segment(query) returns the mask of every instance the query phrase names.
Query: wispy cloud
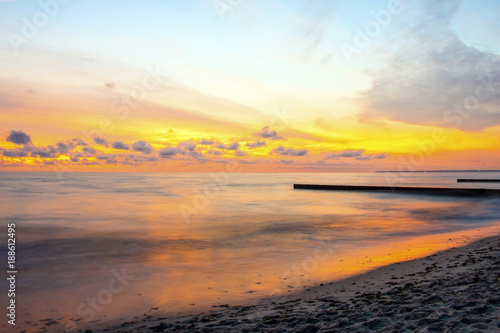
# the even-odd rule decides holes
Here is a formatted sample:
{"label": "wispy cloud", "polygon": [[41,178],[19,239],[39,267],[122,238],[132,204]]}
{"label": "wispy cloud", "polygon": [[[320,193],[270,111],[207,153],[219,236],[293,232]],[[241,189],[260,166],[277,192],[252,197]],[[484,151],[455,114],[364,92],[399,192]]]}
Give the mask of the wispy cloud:
{"label": "wispy cloud", "polygon": [[[445,1],[432,1],[412,2],[415,16],[414,22],[406,22],[401,29],[396,52],[388,54],[387,65],[382,69],[372,71],[373,81],[372,87],[360,93],[358,99],[363,108],[358,117],[361,121],[380,118],[387,118],[408,123],[461,128],[467,130],[478,130],[493,126],[500,125],[500,55],[481,51],[465,44],[451,27],[451,21],[459,9],[460,1],[449,0]],[[462,117],[463,121],[459,121],[457,117]]]}

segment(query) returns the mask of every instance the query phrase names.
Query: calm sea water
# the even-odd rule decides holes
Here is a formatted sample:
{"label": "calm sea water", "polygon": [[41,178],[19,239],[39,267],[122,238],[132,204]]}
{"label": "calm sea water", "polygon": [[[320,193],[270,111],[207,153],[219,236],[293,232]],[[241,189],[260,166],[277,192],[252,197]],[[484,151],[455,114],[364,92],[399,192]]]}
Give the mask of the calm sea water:
{"label": "calm sea water", "polygon": [[[427,173],[407,174],[355,173],[317,174],[244,174],[102,173],[65,173],[61,181],[52,173],[0,173],[0,211],[3,245],[8,223],[16,223],[18,279],[17,283],[18,323],[29,330],[38,330],[50,318],[57,322],[47,329],[61,331],[65,326],[68,331],[122,318],[126,320],[151,314],[169,314],[205,310],[214,304],[245,304],[267,296],[294,293],[305,287],[348,276],[392,262],[414,258],[467,242],[475,238],[498,233],[500,229],[500,199],[439,197],[435,196],[293,190],[292,183],[395,185],[500,188],[498,183],[456,183],[456,178],[500,178],[500,173]],[[2,295],[8,286],[3,280],[0,285]]]}

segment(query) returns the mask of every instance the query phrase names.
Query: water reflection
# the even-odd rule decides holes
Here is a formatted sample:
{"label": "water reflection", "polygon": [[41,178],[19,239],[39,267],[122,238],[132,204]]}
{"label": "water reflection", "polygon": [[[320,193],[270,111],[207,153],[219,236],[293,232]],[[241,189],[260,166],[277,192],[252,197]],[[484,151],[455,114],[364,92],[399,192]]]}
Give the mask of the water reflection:
{"label": "water reflection", "polygon": [[[417,196],[400,196],[389,193],[368,193],[293,191],[291,186],[294,182],[384,185],[384,174],[250,174],[232,175],[230,186],[221,186],[205,205],[194,207],[193,200],[206,185],[213,184],[214,180],[207,174],[69,174],[63,182],[53,181],[53,174],[2,174],[0,213],[5,224],[13,220],[18,226],[19,297],[22,307],[19,313],[28,330],[41,319],[53,318],[62,325],[79,319],[81,324],[91,317],[77,308],[106,289],[115,272],[125,268],[134,279],[94,316],[93,320],[108,321],[121,318],[125,320],[155,313],[172,313],[204,310],[215,304],[240,304],[271,295],[292,293],[314,284],[344,277],[385,264],[418,257],[445,248],[462,244],[472,238],[497,233],[499,224],[498,199],[475,199]],[[451,185],[457,175],[420,174],[412,178],[415,184]],[[186,222],[179,209],[182,205],[195,209]],[[60,332],[60,325],[47,328]]]}

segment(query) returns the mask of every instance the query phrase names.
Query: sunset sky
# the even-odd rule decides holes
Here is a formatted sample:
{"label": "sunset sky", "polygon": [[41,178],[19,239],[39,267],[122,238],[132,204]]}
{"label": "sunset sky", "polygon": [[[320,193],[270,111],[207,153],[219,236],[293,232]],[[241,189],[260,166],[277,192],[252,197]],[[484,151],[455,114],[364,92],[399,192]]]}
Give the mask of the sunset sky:
{"label": "sunset sky", "polygon": [[0,171],[224,171],[232,161],[248,172],[300,172],[453,169],[500,169],[500,2],[493,0],[444,1],[224,0],[151,1],[111,0],[74,0],[0,1]]}

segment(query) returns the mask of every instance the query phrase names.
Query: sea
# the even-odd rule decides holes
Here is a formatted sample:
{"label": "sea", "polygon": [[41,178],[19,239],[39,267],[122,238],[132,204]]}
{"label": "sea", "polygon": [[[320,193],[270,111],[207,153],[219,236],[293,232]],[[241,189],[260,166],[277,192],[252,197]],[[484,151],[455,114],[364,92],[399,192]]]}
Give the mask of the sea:
{"label": "sea", "polygon": [[[52,173],[0,172],[1,260],[4,274],[15,269],[16,329],[76,332],[80,329],[110,325],[117,322],[206,311],[218,306],[255,304],[269,296],[292,295],[312,286],[341,279],[391,263],[418,258],[445,249],[466,244],[476,239],[500,233],[500,198],[438,196],[419,194],[293,190],[293,183],[316,184],[500,188],[500,183],[457,183],[457,178],[500,178],[500,172],[354,173],[240,173],[228,171],[216,173]],[[15,267],[8,268],[7,236],[16,238]],[[4,278],[0,283],[3,312],[9,304],[6,296],[11,283]]]}

